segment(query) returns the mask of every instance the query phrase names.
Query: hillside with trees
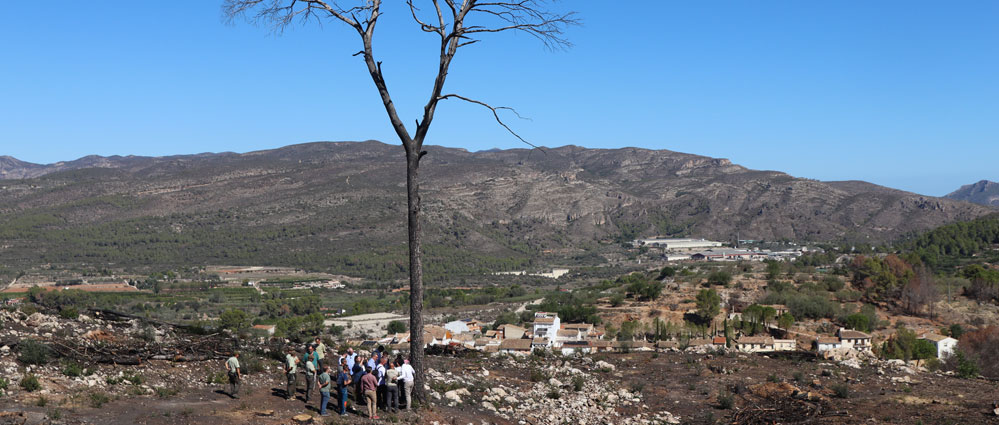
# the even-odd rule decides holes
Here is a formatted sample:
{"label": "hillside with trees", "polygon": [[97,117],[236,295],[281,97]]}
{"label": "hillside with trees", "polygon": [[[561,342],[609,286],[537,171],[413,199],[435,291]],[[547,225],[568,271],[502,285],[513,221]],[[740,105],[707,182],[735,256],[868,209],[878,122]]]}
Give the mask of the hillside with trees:
{"label": "hillside with trees", "polygon": [[[90,157],[53,166],[39,166],[6,160],[4,175],[31,177],[3,179],[0,194],[0,256],[7,275],[41,264],[70,267],[83,264],[114,264],[124,267],[153,267],[209,263],[289,265],[381,279],[406,276],[404,174],[395,147],[377,142],[304,144],[266,151],[162,157]],[[728,240],[736,237],[764,239],[884,241],[905,233],[984,215],[990,210],[966,203],[926,197],[867,184],[829,183],[799,179],[778,172],[749,170],[724,160],[674,152],[628,148],[611,150],[568,147],[539,150],[518,149],[471,153],[460,149],[430,147],[425,162],[424,204],[427,233],[425,270],[431,279],[537,267],[539,263],[584,261],[635,237],[646,235],[693,235]]]}

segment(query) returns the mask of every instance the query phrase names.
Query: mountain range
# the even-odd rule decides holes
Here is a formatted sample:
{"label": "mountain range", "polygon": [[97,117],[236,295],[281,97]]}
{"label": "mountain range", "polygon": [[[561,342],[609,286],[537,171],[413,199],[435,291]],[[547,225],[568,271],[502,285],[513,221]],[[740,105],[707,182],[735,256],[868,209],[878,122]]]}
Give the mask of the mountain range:
{"label": "mountain range", "polygon": [[[291,264],[385,277],[398,276],[405,270],[405,171],[402,148],[374,141],[306,143],[266,151],[150,157],[93,156],[49,165],[30,164],[5,156],[0,162],[0,261],[20,268],[49,263],[138,265],[225,264]],[[443,269],[476,272],[489,269],[529,266],[548,257],[584,261],[589,254],[637,237],[659,235],[703,237],[728,241],[736,239],[881,242],[955,221],[975,218],[995,211],[988,207],[952,199],[929,197],[857,181],[826,182],[797,178],[781,172],[752,170],[721,159],[670,151],[632,148],[596,149],[567,146],[550,149],[518,149],[471,152],[457,148],[429,147],[421,168],[429,274]]]}
{"label": "mountain range", "polygon": [[986,180],[982,180],[973,184],[963,186],[957,190],[945,196],[946,198],[964,201],[989,206],[999,206],[999,183]]}

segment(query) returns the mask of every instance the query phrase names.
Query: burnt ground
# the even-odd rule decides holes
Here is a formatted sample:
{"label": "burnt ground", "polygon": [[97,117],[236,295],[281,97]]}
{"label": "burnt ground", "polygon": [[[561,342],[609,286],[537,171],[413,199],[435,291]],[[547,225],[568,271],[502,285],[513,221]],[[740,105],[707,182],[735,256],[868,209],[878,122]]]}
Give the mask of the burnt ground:
{"label": "burnt ground", "polygon": [[[999,423],[999,419],[991,411],[991,404],[999,399],[997,383],[985,380],[964,380],[940,374],[924,372],[909,376],[883,365],[866,365],[860,370],[804,355],[795,355],[778,358],[747,354],[640,353],[596,354],[592,360],[603,360],[616,366],[615,370],[596,370],[592,361],[530,358],[518,359],[514,368],[510,360],[481,357],[430,357],[429,367],[467,377],[488,369],[489,375],[480,379],[463,403],[447,407],[442,400],[415,413],[382,416],[383,422],[461,424],[476,423],[516,424],[520,418],[515,415],[505,419],[482,407],[483,391],[492,385],[523,389],[525,394],[531,386],[531,369],[550,363],[562,363],[584,370],[596,382],[642,394],[641,404],[616,408],[621,417],[594,417],[594,422],[613,423],[633,414],[666,411],[678,416],[684,424],[974,424]],[[254,375],[244,387],[242,399],[232,399],[220,391],[222,385],[178,387],[176,394],[143,394],[129,392],[112,394],[113,399],[99,408],[91,407],[86,394],[67,388],[65,393],[49,392],[47,406],[37,406],[37,393],[10,394],[0,399],[0,423],[111,424],[180,424],[201,423],[224,424],[288,424],[295,415],[316,412],[312,406],[305,406],[301,399],[284,401],[279,371]],[[166,362],[147,365],[145,372],[154,387],[156,376],[170,376],[175,366]],[[327,418],[328,423],[372,423],[368,419],[355,415]],[[729,397],[732,406],[724,405]]]}

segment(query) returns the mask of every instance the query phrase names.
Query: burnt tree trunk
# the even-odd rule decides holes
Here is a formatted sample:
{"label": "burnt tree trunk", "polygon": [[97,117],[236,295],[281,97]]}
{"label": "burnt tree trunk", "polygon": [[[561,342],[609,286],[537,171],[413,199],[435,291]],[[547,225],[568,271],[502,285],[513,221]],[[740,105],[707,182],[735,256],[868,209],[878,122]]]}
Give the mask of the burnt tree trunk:
{"label": "burnt tree trunk", "polygon": [[422,403],[427,402],[424,388],[423,315],[423,283],[422,256],[421,249],[422,237],[420,221],[421,203],[418,177],[421,152],[417,152],[407,147],[407,185],[408,217],[408,238],[410,266],[410,343],[411,365],[415,371],[413,396]]}

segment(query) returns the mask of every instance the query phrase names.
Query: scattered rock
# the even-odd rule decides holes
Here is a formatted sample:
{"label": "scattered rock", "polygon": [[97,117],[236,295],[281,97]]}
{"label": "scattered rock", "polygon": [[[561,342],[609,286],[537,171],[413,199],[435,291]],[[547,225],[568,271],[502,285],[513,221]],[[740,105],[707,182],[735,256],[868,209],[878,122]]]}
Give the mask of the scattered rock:
{"label": "scattered rock", "polygon": [[607,362],[600,360],[602,361],[597,361],[594,367],[599,370],[600,369],[605,369],[610,370],[612,371],[616,369],[615,366]]}
{"label": "scattered rock", "polygon": [[305,425],[314,424],[314,419],[311,415],[305,414],[300,414],[292,417],[292,421],[296,424],[301,425]]}

